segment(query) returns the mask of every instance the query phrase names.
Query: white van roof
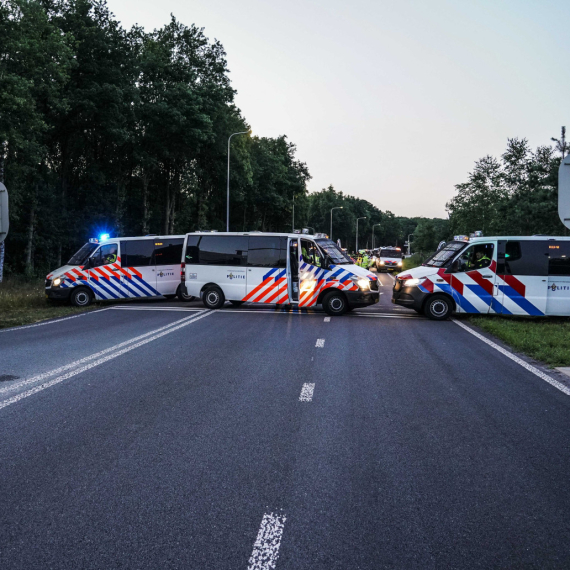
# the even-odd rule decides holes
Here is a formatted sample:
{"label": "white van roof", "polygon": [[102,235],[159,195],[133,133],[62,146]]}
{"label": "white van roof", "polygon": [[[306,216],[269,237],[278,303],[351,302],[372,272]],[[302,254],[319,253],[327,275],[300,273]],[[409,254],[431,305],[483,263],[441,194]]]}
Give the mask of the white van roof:
{"label": "white van roof", "polygon": [[197,231],[195,232],[190,232],[185,235],[206,235],[229,236],[264,236],[275,237],[308,238],[306,237],[319,239],[325,237],[318,234],[289,233],[267,232],[254,231],[246,232],[221,232]]}
{"label": "white van roof", "polygon": [[98,244],[103,244],[109,242],[115,242],[118,240],[123,241],[138,240],[149,239],[147,240],[166,239],[174,239],[178,238],[182,239],[186,236],[184,235],[152,235],[129,237],[118,237],[108,238],[105,240],[99,241]]}
{"label": "white van roof", "polygon": [[532,235],[534,236],[486,236],[470,238],[469,242],[476,242],[492,240],[526,241],[530,240],[535,241],[553,241],[557,240],[566,241],[570,241],[570,237],[562,236]]}

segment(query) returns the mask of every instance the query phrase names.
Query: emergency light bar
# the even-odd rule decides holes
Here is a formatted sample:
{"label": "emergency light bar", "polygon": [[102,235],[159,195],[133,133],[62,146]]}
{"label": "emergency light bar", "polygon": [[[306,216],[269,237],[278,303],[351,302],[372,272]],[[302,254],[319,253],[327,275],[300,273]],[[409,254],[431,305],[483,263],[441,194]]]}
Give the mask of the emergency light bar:
{"label": "emergency light bar", "polygon": [[99,243],[99,240],[96,238],[90,238],[89,241],[89,243]]}
{"label": "emergency light bar", "polygon": [[469,237],[465,235],[458,235],[454,236],[454,241],[469,241]]}

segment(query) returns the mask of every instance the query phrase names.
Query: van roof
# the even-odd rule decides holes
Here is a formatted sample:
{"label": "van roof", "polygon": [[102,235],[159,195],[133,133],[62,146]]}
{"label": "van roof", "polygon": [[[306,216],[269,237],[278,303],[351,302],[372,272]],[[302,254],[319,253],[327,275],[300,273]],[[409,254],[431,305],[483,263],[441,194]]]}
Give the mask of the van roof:
{"label": "van roof", "polygon": [[553,241],[557,240],[566,241],[570,241],[570,237],[564,236],[532,235],[534,236],[486,236],[470,238],[469,242],[464,242],[466,243],[483,241],[492,240],[501,240],[526,241],[530,240],[535,241]]}
{"label": "van roof", "polygon": [[123,237],[115,237],[104,240],[97,242],[100,244],[108,242],[114,242],[118,240],[124,241],[135,240],[147,239],[151,240],[162,239],[167,239],[180,238],[182,239],[186,236],[183,234],[181,235],[149,235],[145,236]]}
{"label": "van roof", "polygon": [[185,235],[207,235],[230,236],[267,236],[290,237],[294,238],[297,237],[309,237],[318,239],[320,238],[312,234],[290,233],[266,232],[253,231],[247,232],[219,232],[198,231],[194,232],[190,232]]}

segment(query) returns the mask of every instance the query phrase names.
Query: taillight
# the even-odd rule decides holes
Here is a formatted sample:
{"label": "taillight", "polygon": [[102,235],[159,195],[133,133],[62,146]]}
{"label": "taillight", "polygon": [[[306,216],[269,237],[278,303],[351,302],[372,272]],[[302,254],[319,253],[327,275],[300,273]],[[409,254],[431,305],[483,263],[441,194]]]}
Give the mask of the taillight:
{"label": "taillight", "polygon": [[180,275],[181,281],[183,284],[185,281],[185,263],[181,263],[181,271]]}

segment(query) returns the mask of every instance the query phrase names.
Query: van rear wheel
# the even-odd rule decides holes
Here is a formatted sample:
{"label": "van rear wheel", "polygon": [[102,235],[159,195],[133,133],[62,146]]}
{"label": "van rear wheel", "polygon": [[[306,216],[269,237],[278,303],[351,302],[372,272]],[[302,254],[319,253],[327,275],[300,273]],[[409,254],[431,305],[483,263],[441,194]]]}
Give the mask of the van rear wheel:
{"label": "van rear wheel", "polygon": [[91,304],[93,299],[93,295],[91,291],[84,287],[77,288],[70,294],[70,300],[71,304],[77,307],[85,307]]}
{"label": "van rear wheel", "polygon": [[323,299],[322,304],[323,308],[328,315],[335,316],[339,316],[343,314],[348,310],[348,306],[347,301],[345,295],[341,292],[334,291],[326,294]]}
{"label": "van rear wheel", "polygon": [[202,300],[205,306],[209,309],[213,309],[213,310],[221,308],[225,304],[225,299],[224,295],[222,291],[219,287],[215,286],[210,286],[204,290],[202,296]]}
{"label": "van rear wheel", "polygon": [[446,296],[440,295],[432,295],[426,302],[424,308],[424,314],[429,318],[433,320],[445,320],[449,317],[453,309],[451,301]]}

